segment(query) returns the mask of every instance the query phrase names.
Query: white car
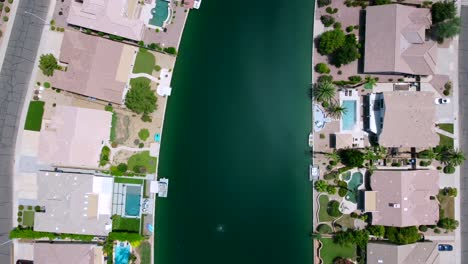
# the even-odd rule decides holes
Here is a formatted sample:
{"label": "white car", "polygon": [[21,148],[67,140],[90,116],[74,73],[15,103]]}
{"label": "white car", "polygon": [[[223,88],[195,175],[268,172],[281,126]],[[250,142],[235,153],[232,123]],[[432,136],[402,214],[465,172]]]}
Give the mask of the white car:
{"label": "white car", "polygon": [[448,98],[436,98],[435,100],[435,104],[448,104],[450,103],[450,99]]}

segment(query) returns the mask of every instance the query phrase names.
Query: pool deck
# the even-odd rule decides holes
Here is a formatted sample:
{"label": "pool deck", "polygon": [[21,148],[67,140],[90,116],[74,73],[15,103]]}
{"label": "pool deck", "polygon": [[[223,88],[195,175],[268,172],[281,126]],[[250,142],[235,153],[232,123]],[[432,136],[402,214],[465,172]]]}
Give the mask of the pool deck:
{"label": "pool deck", "polygon": [[[353,201],[349,201],[345,198],[349,195],[349,190],[346,195],[342,200],[340,207],[340,211],[344,214],[349,214],[353,212],[358,209],[357,207],[357,203],[351,202]],[[354,174],[357,173],[361,173],[362,177],[362,183],[355,189],[360,190],[365,189],[364,182],[365,177],[366,169],[353,169],[348,172],[351,172],[351,176],[349,180],[344,180],[349,184],[353,179]]]}

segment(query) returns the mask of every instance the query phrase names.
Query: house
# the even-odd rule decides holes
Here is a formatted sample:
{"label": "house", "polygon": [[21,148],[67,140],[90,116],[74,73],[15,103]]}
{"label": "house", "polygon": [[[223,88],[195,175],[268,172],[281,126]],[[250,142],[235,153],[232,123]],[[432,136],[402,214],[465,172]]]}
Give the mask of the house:
{"label": "house", "polygon": [[66,64],[65,71],[56,70],[51,80],[54,87],[78,94],[118,104],[124,103],[125,94],[128,89],[127,82],[133,69],[133,65],[137,51],[137,48],[117,42],[85,34],[75,31],[66,31],[62,43],[59,60],[61,63]]}
{"label": "house", "polygon": [[125,38],[132,40],[139,41],[143,39],[144,29],[145,29],[144,22],[139,19],[141,8],[136,0],[121,1],[103,0],[71,0],[68,17],[67,18],[67,23],[77,26],[90,29]]}
{"label": "house", "polygon": [[365,96],[365,102],[364,113],[365,119],[364,126],[365,130],[375,137],[380,145],[386,147],[408,147],[423,148],[434,147],[439,144],[439,137],[435,131],[435,117],[436,113],[434,93],[430,92],[394,91],[392,92],[373,93]]}
{"label": "house", "polygon": [[437,55],[437,43],[431,40],[427,40],[425,31],[431,27],[431,15],[429,9],[397,4],[386,5],[370,6],[366,8],[365,48],[364,65],[364,72],[369,73],[378,73],[420,75],[434,75],[436,67]]}
{"label": "house", "polygon": [[38,231],[60,233],[102,236],[107,236],[112,228],[112,221],[111,217],[112,207],[113,181],[113,177],[100,177],[87,174],[52,172],[42,171],[38,173],[37,182],[38,189],[37,196],[37,203],[46,209],[44,212],[36,212],[34,218],[34,230]]}
{"label": "house", "polygon": [[101,150],[105,142],[110,141],[110,136],[112,117],[112,113],[107,111],[67,106],[58,105],[54,115],[51,120],[43,120],[43,127],[40,135],[38,155],[38,161],[47,164],[60,167],[93,168],[97,168],[99,163]]}
{"label": "house", "polygon": [[86,264],[101,264],[105,263],[104,260],[103,251],[102,247],[92,244],[64,243],[44,243],[36,242],[33,247],[34,261],[35,264],[59,264],[63,263]]}
{"label": "house", "polygon": [[437,242],[422,242],[405,245],[397,245],[380,242],[369,242],[367,245],[367,254],[366,263],[371,264],[437,264],[440,262]]}
{"label": "house", "polygon": [[437,170],[376,170],[371,177],[371,191],[364,192],[364,212],[372,212],[372,224],[377,225],[401,227],[424,225],[436,225],[439,219],[439,208],[437,200],[435,198],[439,191],[439,174]]}
{"label": "house", "polygon": [[194,9],[199,9],[201,4],[201,0],[183,0],[182,2],[185,8],[193,9],[196,8]]}

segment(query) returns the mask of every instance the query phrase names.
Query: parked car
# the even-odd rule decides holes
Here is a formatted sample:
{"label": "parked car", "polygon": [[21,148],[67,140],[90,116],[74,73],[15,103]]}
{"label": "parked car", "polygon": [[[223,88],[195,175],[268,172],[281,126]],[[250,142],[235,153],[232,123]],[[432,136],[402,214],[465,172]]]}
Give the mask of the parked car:
{"label": "parked car", "polygon": [[451,251],[453,250],[453,246],[448,244],[439,244],[438,246],[438,250],[441,251]]}
{"label": "parked car", "polygon": [[436,98],[435,100],[435,104],[448,104],[450,103],[450,99],[448,98]]}

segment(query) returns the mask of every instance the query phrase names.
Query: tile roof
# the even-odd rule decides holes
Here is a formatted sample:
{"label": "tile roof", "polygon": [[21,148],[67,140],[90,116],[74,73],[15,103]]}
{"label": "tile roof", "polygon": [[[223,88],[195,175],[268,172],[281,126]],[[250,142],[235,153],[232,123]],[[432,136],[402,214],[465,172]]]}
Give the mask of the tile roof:
{"label": "tile roof", "polygon": [[397,245],[381,242],[369,242],[367,245],[367,256],[366,263],[371,264],[437,264],[440,262],[437,242],[423,242],[405,245]]}

